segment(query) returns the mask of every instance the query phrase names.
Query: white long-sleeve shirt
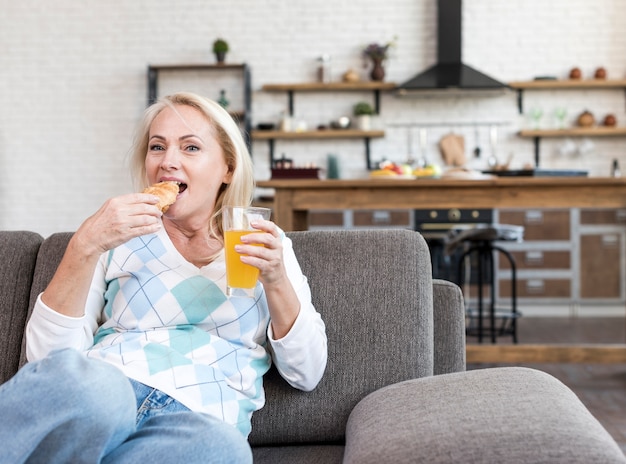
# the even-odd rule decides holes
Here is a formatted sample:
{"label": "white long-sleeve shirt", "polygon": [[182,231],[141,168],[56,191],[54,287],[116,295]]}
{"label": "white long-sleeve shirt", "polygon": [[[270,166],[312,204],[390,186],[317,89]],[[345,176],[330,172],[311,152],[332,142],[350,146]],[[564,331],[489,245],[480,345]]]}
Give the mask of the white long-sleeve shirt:
{"label": "white long-sleeve shirt", "polygon": [[273,359],[279,372],[295,388],[309,391],[317,385],[325,368],[327,356],[325,326],[312,304],[307,278],[302,274],[288,237],[283,238],[284,259],[289,278],[300,300],[300,312],[290,332],[279,340],[273,339],[265,294],[261,284],[257,284],[254,297],[227,297],[224,253],[206,266],[199,268],[184,260],[163,229],[156,234],[139,237],[101,256],[95,272],[83,318],[65,316],[46,306],[39,296],[27,329],[27,356],[30,361],[42,358],[55,349],[73,348],[117,366],[129,377],[164,392],[193,410],[210,414],[237,427],[246,436],[250,433],[250,415],[264,405],[263,377]]}

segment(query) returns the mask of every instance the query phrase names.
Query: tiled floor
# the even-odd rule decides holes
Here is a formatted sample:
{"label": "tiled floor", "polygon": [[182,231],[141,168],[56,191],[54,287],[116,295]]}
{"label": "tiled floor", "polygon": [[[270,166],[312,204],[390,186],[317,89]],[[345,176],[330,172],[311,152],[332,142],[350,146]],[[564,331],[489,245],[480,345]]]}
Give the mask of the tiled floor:
{"label": "tiled floor", "polygon": [[[524,366],[531,367],[550,373],[571,388],[594,415],[612,435],[626,454],[626,364],[597,364],[593,365],[581,364],[524,364]],[[626,343],[626,321],[622,318],[520,318],[518,328],[519,343]],[[468,370],[495,365],[468,365]],[[476,342],[474,338],[468,336],[468,343]],[[511,343],[503,338],[498,343]]]}

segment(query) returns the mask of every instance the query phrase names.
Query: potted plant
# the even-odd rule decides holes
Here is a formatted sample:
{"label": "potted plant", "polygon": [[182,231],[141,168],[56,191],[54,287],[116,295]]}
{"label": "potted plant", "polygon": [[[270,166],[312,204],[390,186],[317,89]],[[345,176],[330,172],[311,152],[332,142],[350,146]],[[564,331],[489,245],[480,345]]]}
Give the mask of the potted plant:
{"label": "potted plant", "polygon": [[358,129],[363,130],[371,130],[371,116],[375,114],[375,111],[371,104],[367,102],[359,102],[354,105],[353,109],[353,113],[356,118],[357,124]]}
{"label": "potted plant", "polygon": [[213,46],[213,51],[215,55],[216,59],[218,63],[224,63],[226,54],[229,50],[228,42],[223,39],[219,38],[214,41]]}

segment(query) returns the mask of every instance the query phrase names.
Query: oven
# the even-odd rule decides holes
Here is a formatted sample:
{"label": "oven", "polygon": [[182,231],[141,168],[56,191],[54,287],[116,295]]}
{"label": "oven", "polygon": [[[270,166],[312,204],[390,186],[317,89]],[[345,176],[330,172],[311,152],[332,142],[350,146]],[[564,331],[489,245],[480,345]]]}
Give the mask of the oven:
{"label": "oven", "polygon": [[[463,251],[460,246],[454,253],[447,256],[445,252],[446,238],[452,230],[469,228],[479,224],[493,224],[494,213],[493,209],[453,209],[422,209],[414,211],[414,229],[420,232],[425,239],[430,249],[433,272],[433,278],[438,278],[448,280],[458,284],[458,272],[460,257]],[[470,283],[477,281],[477,273],[469,271]],[[469,264],[473,270],[475,265],[473,256]]]}

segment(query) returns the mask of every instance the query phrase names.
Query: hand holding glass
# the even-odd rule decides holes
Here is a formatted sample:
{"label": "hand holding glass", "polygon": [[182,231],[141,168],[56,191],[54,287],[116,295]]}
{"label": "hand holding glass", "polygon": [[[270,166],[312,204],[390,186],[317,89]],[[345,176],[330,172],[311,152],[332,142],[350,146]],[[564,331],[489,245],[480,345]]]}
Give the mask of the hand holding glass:
{"label": "hand holding glass", "polygon": [[[247,296],[252,296],[251,291],[256,285],[259,273],[259,269],[241,261],[241,255],[235,251],[235,245],[241,244],[241,237],[246,234],[263,232],[252,227],[251,223],[259,219],[270,220],[271,210],[267,208],[255,207],[229,207],[222,208],[226,270],[227,290],[227,296],[232,296],[236,294],[241,294]],[[237,291],[241,288],[241,292]]]}

